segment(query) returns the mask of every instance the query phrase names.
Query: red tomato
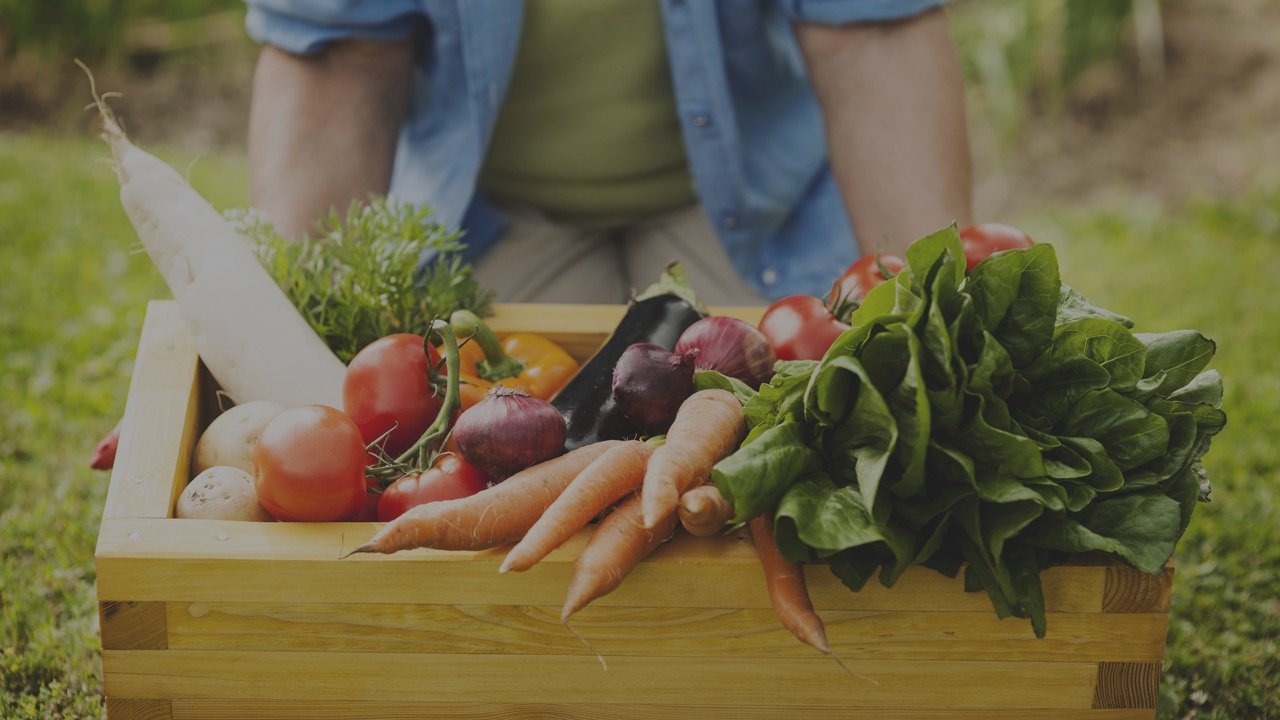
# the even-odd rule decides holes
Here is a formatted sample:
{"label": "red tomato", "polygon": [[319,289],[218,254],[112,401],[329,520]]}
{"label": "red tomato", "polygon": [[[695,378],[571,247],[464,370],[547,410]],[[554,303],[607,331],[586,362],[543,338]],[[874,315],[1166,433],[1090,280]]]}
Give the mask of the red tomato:
{"label": "red tomato", "polygon": [[875,254],[862,256],[848,267],[840,277],[828,298],[828,303],[833,304],[842,300],[861,301],[875,287],[887,280],[884,271],[890,272],[890,276],[895,275],[905,267],[906,263],[902,258],[892,255]]}
{"label": "red tomato", "polygon": [[972,270],[976,265],[988,256],[995,252],[1013,249],[1020,249],[1032,247],[1034,243],[1028,235],[1016,227],[999,223],[982,223],[960,230],[968,270]]}
{"label": "red tomato", "polygon": [[489,479],[484,473],[457,454],[445,453],[427,470],[406,475],[398,479],[385,489],[378,504],[378,521],[391,521],[411,508],[428,502],[468,497],[488,487]]}
{"label": "red tomato", "polygon": [[778,300],[766,310],[759,324],[759,328],[773,348],[778,359],[786,360],[803,359],[821,359],[833,341],[850,326],[837,320],[819,298],[805,295],[791,295]]}
{"label": "red tomato", "polygon": [[340,411],[321,405],[308,405],[283,411],[270,421],[259,436],[252,453],[255,486],[259,502],[270,514],[280,520],[295,521],[337,521],[353,517],[364,503],[366,454],[359,430],[353,421]]}
{"label": "red tomato", "polygon": [[379,339],[362,349],[351,361],[344,376],[343,399],[345,411],[357,425],[365,444],[370,443],[389,431],[383,448],[389,455],[396,456],[410,448],[434,420],[442,404],[442,396],[434,394],[428,378],[428,362],[433,366],[440,361],[434,348],[424,352],[423,337],[411,334],[394,334]]}

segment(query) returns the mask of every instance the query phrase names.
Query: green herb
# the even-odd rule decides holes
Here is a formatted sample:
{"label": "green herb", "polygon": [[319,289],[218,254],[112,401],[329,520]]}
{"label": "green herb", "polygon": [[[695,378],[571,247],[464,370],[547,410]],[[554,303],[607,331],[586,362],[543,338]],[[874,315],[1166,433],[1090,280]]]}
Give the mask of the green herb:
{"label": "green herb", "polygon": [[825,560],[834,574],[856,591],[879,570],[880,582],[890,586],[913,563],[954,576],[964,566],[967,590],[986,590],[999,616],[1029,617],[1038,636],[1046,632],[1039,570],[1081,552],[1103,552],[1121,558],[1147,573],[1157,573],[1172,554],[1198,500],[1208,500],[1209,485],[1199,461],[1225,423],[1220,376],[1206,369],[1216,346],[1197,332],[1134,333],[1129,319],[1098,307],[1060,282],[1054,249],[1048,245],[993,255],[966,277],[959,235],[953,227],[917,241],[908,251],[908,269],[871,292],[827,355],[818,364],[779,364],[774,379],[744,401],[750,431],[742,447],[715,467],[712,477],[741,520],[772,511],[778,546],[790,560]]}
{"label": "green herb", "polygon": [[[386,335],[402,332],[426,334],[433,318],[449,316],[454,310],[465,309],[487,315],[494,292],[481,288],[460,253],[464,247],[459,232],[447,230],[432,219],[431,209],[380,197],[365,203],[352,203],[345,220],[334,210],[320,221],[310,239],[283,238],[270,224],[250,213],[233,213],[229,218],[253,246],[264,266],[314,329],[342,361],[347,362],[365,345]],[[433,258],[420,268],[423,256]]]}

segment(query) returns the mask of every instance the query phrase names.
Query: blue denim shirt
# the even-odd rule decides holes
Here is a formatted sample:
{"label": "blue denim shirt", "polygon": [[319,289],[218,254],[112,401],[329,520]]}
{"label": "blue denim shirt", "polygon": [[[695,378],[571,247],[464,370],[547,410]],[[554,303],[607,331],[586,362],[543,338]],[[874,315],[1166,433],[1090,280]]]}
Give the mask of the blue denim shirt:
{"label": "blue denim shirt", "polygon": [[[896,19],[916,14],[943,2],[934,0],[661,0],[667,47],[685,147],[698,197],[734,264],[747,283],[770,299],[793,293],[823,294],[839,272],[859,255],[849,220],[826,159],[823,119],[807,78],[791,24],[793,20],[832,24]],[[400,134],[391,184],[393,196],[434,207],[442,223],[464,228],[473,260],[500,238],[503,222],[476,191],[477,179],[493,127],[512,74],[523,15],[522,0],[248,0],[247,28],[252,37],[294,53],[313,53],[329,41],[351,37],[382,39],[404,38],[421,26],[426,39],[416,63],[408,116]]]}

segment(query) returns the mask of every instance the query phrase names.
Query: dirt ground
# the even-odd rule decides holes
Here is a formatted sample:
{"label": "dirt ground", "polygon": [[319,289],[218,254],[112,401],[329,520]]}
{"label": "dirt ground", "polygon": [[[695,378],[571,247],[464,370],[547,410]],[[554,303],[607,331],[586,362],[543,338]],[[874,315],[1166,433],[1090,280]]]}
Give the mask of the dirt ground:
{"label": "dirt ground", "polygon": [[[971,133],[974,139],[976,216],[980,219],[1013,218],[1041,206],[1096,207],[1140,205],[1157,212],[1199,197],[1232,197],[1248,193],[1252,187],[1280,185],[1280,3],[1273,0],[1171,0],[1164,4],[1165,75],[1133,84],[1114,68],[1088,73],[1071,90],[1063,117],[1028,117],[1015,144],[996,144],[979,111],[970,115]],[[143,56],[97,69],[100,89],[128,89],[116,106],[132,133],[144,143],[169,142],[197,152],[242,149],[255,48],[246,40],[190,53],[178,64]],[[0,66],[0,130],[41,128],[65,132],[89,132],[92,118],[78,109],[89,97],[83,75],[68,62],[64,73],[37,63]]]}
{"label": "dirt ground", "polygon": [[1185,0],[1165,12],[1166,68],[1164,77],[1129,88],[1112,73],[1083,78],[1073,90],[1068,116],[1058,120],[1030,119],[1018,148],[1004,157],[980,142],[981,128],[974,128],[977,214],[979,218],[1014,217],[1029,208],[1046,204],[1104,207],[1137,202],[1163,210],[1200,197],[1228,198],[1248,194],[1252,188],[1280,185],[1280,4],[1269,0]]}

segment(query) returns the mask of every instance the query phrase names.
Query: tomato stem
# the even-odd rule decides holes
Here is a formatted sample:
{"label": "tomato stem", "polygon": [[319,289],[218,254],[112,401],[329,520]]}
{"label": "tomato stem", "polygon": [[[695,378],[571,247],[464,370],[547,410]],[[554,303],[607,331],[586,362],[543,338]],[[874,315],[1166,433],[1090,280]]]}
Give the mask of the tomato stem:
{"label": "tomato stem", "polygon": [[432,334],[438,336],[443,347],[446,370],[446,388],[442,404],[436,418],[417,441],[394,461],[394,465],[403,466],[415,461],[416,469],[425,469],[429,467],[434,459],[436,447],[448,433],[453,412],[460,405],[459,382],[461,361],[456,337],[451,326],[442,320],[434,320],[426,341],[430,343]]}

